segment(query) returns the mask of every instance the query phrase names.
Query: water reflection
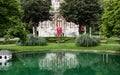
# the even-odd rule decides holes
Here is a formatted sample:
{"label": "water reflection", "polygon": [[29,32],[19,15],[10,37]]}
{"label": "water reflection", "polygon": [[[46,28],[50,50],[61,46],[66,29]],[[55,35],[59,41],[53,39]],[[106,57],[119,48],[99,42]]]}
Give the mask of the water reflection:
{"label": "water reflection", "polygon": [[7,50],[0,50],[0,70],[4,70],[5,71],[9,69],[11,67],[12,63],[10,61],[12,58],[12,52]]}
{"label": "water reflection", "polygon": [[0,70],[7,70],[5,71],[9,70],[10,66],[11,68],[12,62],[4,61],[0,61]]}
{"label": "water reflection", "polygon": [[70,53],[59,52],[57,53],[47,53],[45,58],[41,60],[39,60],[39,64],[40,70],[47,69],[47,70],[51,70],[55,73],[57,74],[55,75],[61,74],[62,75],[62,73],[64,73],[67,69],[71,69],[74,68],[79,67],[79,63],[77,59],[76,54]]}
{"label": "water reflection", "polygon": [[[58,52],[40,53],[29,53],[15,54],[13,57],[12,64],[8,66],[8,64],[7,63],[5,67],[5,62],[2,62],[2,64],[0,64],[0,75],[120,75],[120,55],[108,54],[102,53],[96,54],[98,53],[88,53],[70,52],[66,52],[60,51],[62,52]],[[12,62],[8,62],[9,64]],[[7,68],[9,69],[4,69]]]}
{"label": "water reflection", "polygon": [[108,61],[108,54],[103,54],[102,56],[104,57],[102,58],[104,63],[108,63],[109,59]]}

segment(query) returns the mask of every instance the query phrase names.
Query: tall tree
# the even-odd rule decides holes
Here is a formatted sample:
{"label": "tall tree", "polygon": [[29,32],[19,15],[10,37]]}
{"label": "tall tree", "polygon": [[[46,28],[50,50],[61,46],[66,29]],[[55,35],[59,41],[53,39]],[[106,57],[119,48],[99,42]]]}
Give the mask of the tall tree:
{"label": "tall tree", "polygon": [[23,12],[21,7],[21,3],[20,0],[7,0],[9,1],[4,0],[0,0],[0,30],[1,28],[0,32],[5,34],[2,36],[4,36],[6,41],[10,39],[9,38],[12,36],[13,37],[19,37],[21,41],[21,42],[25,42],[26,36],[26,31],[24,29],[24,25],[21,20],[21,19]]}
{"label": "tall tree", "polygon": [[0,31],[2,35],[3,33],[4,35],[5,31],[6,33],[9,28],[14,26],[18,24],[17,22],[20,21],[22,14],[23,11],[22,11],[20,3],[20,0],[7,0],[9,1],[4,0],[0,0]]}
{"label": "tall tree", "polygon": [[105,2],[104,12],[102,16],[102,29],[101,27],[102,32],[105,36],[110,37],[113,35],[116,35],[120,37],[120,0],[110,0]]}
{"label": "tall tree", "polygon": [[99,2],[98,4],[98,0],[63,0],[65,1],[61,4],[60,11],[60,12],[66,20],[70,22],[74,22],[74,23],[79,25],[79,32],[81,35],[82,31],[80,30],[82,25],[88,25],[88,26],[92,25],[92,24],[97,22],[98,20],[99,15],[101,12],[101,8]]}
{"label": "tall tree", "polygon": [[35,35],[37,35],[37,27],[40,21],[43,22],[41,21],[49,20],[51,15],[50,14],[49,12],[51,4],[50,1],[46,0],[29,0],[25,2],[23,8],[24,8],[24,12],[23,21],[27,23],[32,23],[32,25],[34,28]]}

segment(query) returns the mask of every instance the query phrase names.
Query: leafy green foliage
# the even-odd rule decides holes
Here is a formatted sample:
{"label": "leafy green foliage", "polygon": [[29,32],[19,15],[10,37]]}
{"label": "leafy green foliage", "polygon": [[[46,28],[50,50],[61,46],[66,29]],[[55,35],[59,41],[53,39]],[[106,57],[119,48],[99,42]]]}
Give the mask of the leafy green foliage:
{"label": "leafy green foliage", "polygon": [[0,29],[3,34],[2,35],[4,34],[5,40],[7,42],[9,42],[9,39],[15,37],[19,37],[22,43],[23,41],[24,43],[26,36],[26,31],[24,29],[24,25],[21,20],[21,17],[23,12],[21,6],[20,0],[7,0],[9,1],[4,0],[0,0]]}
{"label": "leafy green foliage", "polygon": [[23,5],[24,13],[23,20],[24,22],[29,23],[31,22],[33,27],[34,27],[35,31],[35,35],[37,35],[37,26],[39,23],[39,21],[49,20],[51,15],[50,14],[49,12],[51,3],[49,2],[51,1],[45,0],[30,0],[26,1]]}
{"label": "leafy green foliage", "polygon": [[23,28],[25,28],[23,23],[19,22],[17,23],[20,23],[15,25],[17,26],[14,26],[8,29],[7,34],[3,37],[5,37],[6,41],[9,41],[10,38],[19,37],[20,38],[19,42],[20,40],[23,44],[26,40],[27,31]]}
{"label": "leafy green foliage", "polygon": [[115,35],[118,35],[116,36],[120,37],[120,24],[117,25],[116,24],[113,30]]}
{"label": "leafy green foliage", "polygon": [[21,0],[7,0],[9,1],[4,0],[0,0],[0,32],[3,32],[1,33],[0,33],[2,37],[2,35],[4,35],[8,28],[9,29],[11,27],[16,25],[16,22],[19,22],[15,20],[17,19],[21,19],[22,13],[23,12],[21,8],[20,1]]}
{"label": "leafy green foliage", "polygon": [[[65,1],[61,4],[60,11],[60,12],[65,19],[70,22],[74,22],[74,23],[79,25],[79,30],[81,27],[81,25],[88,25],[89,26],[97,23],[100,16],[99,14],[103,11],[102,10],[99,3],[97,2],[100,0],[63,0]],[[81,33],[80,29],[79,32],[80,33]]]}
{"label": "leafy green foliage", "polygon": [[28,35],[25,43],[23,43],[23,45],[28,46],[42,46],[47,45],[47,42],[45,38],[41,37],[37,37],[32,35]]}
{"label": "leafy green foliage", "polygon": [[90,37],[89,35],[84,35],[77,37],[76,41],[76,45],[79,46],[88,47],[92,46],[96,46],[99,45],[99,40],[98,39],[94,37]]}
{"label": "leafy green foliage", "polygon": [[109,0],[111,1],[106,1],[105,3],[104,12],[102,16],[102,26],[101,30],[104,35],[108,37],[110,37],[114,35],[120,36],[120,0]]}

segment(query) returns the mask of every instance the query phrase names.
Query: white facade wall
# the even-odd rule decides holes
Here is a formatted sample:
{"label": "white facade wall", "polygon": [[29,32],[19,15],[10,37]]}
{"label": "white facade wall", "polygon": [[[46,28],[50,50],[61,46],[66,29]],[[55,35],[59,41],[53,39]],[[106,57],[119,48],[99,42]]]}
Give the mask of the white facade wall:
{"label": "white facade wall", "polygon": [[69,37],[74,37],[79,35],[78,30],[78,25],[75,24],[71,22],[68,22],[64,23],[64,20],[62,21],[58,22],[60,21],[56,22],[58,21],[52,22],[54,21],[49,21],[39,22],[39,25],[37,29],[38,32],[38,36],[47,37],[55,37],[57,34],[57,27],[62,27],[62,32],[64,36]]}
{"label": "white facade wall", "polygon": [[38,33],[38,36],[47,37],[54,37],[55,35],[55,30],[53,29],[55,29],[52,24],[52,21],[46,21],[42,22],[39,22],[39,25],[37,29]]}

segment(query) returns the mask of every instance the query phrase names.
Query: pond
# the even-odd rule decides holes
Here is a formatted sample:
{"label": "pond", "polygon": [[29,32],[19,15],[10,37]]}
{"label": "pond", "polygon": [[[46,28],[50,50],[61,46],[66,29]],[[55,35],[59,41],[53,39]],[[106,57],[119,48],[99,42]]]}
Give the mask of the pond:
{"label": "pond", "polygon": [[95,53],[77,52],[68,52],[60,51],[58,52],[37,52],[21,53],[13,54],[13,58],[12,61],[6,62],[0,62],[0,75],[120,75],[120,54],[119,54]]}

